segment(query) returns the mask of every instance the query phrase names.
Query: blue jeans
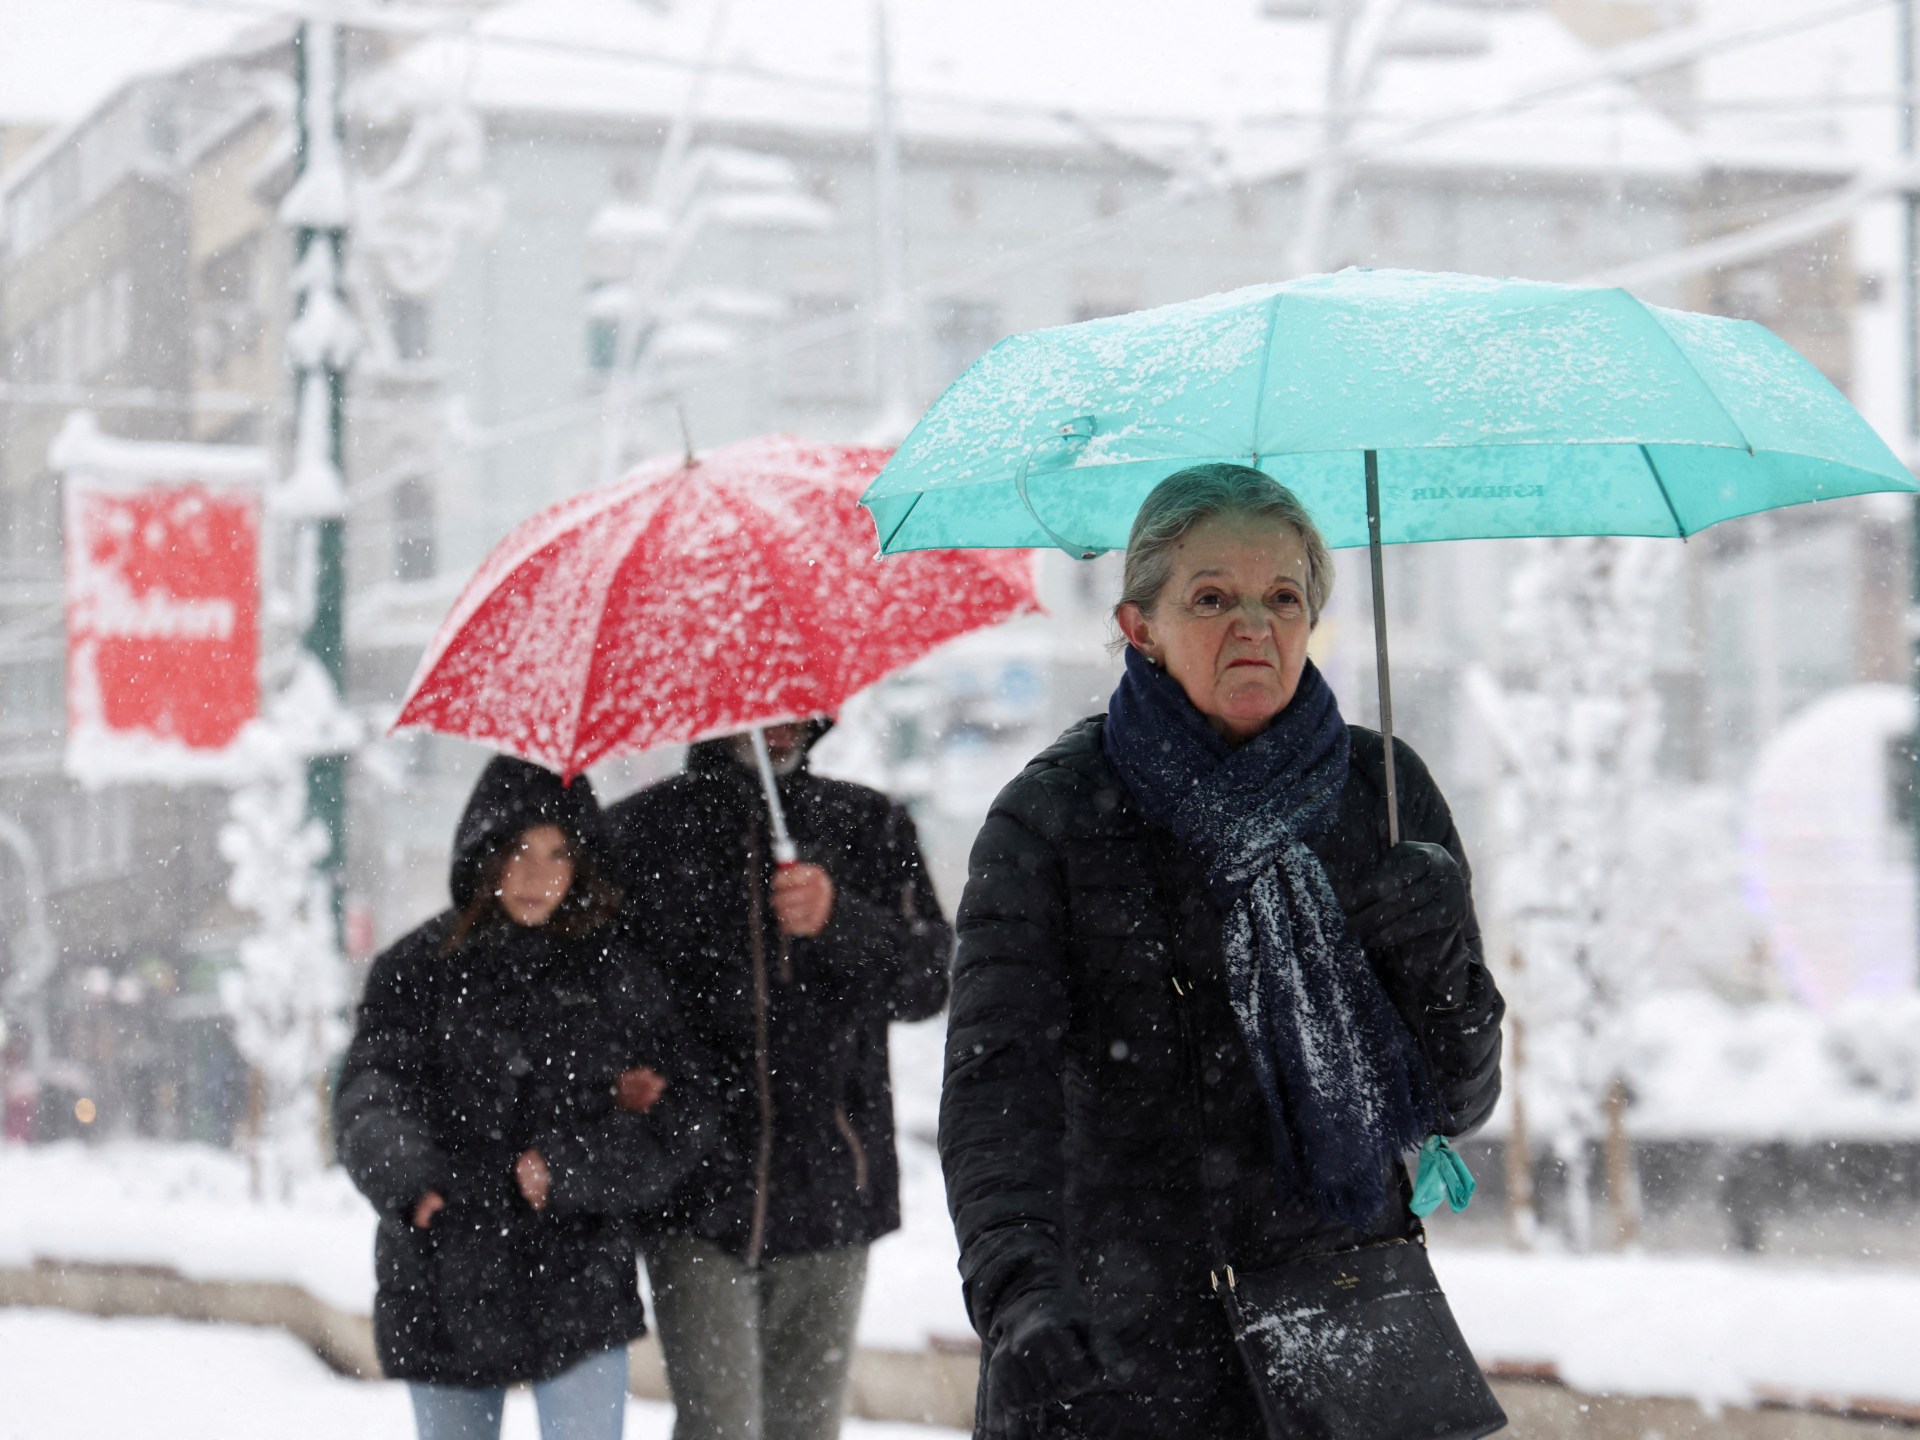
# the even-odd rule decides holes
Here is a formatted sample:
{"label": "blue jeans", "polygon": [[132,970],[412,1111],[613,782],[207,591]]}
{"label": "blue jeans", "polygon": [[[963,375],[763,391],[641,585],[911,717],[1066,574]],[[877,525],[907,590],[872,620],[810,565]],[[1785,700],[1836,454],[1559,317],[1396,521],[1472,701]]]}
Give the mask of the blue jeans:
{"label": "blue jeans", "polygon": [[[628,1357],[625,1347],[616,1347],[590,1355],[562,1373],[532,1386],[542,1440],[621,1440],[628,1378]],[[507,1389],[416,1383],[408,1384],[420,1440],[498,1440]]]}

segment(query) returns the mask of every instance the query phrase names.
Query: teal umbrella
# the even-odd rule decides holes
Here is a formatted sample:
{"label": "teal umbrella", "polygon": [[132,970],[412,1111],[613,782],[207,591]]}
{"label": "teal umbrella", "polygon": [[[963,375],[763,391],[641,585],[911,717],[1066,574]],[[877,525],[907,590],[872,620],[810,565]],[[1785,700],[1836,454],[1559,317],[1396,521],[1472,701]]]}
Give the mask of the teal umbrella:
{"label": "teal umbrella", "polygon": [[[1392,727],[1380,545],[1418,541],[1572,535],[1686,536],[1721,520],[1806,502],[1920,486],[1839,391],[1790,346],[1757,324],[1646,305],[1624,291],[1418,272],[1349,270],[1010,337],[970,367],[922,418],[862,498],[875,519],[883,554],[927,548],[1057,546],[1084,559],[1123,546],[1136,508],[1159,479],[1190,464],[1227,460],[1257,466],[1297,492],[1333,547],[1371,545],[1382,730]],[[1398,838],[1389,747],[1389,819]]]}

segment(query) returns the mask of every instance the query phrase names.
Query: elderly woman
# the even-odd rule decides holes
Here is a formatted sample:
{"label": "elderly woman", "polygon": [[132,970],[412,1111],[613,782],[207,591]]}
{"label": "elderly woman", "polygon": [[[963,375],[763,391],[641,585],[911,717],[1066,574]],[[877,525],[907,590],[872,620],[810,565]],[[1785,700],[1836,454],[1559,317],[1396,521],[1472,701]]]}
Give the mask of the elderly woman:
{"label": "elderly woman", "polygon": [[1482,962],[1463,849],[1442,795],[1413,750],[1395,742],[1404,842],[1388,846],[1382,736],[1346,723],[1306,647],[1332,588],[1331,557],[1302,504],[1268,475],[1222,463],[1175,473],[1149,494],[1132,527],[1116,620],[1126,640],[1126,671],[1105,713],[1072,727],[999,794],[975,845],[962,906],[939,1137],[970,1315],[983,1342],[978,1437],[1256,1436],[1286,1433],[1236,1343],[1229,1298],[1232,1281],[1311,1257],[1422,1238],[1403,1156],[1430,1134],[1459,1135],[1483,1122],[1498,1096],[1502,1002]]}

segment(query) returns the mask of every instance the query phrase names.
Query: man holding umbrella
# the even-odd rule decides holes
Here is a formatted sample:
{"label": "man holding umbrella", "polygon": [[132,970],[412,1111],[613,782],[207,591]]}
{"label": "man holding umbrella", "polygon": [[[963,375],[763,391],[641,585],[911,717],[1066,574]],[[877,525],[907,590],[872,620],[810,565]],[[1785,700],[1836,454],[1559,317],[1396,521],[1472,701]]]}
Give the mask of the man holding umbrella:
{"label": "man holding umbrella", "polygon": [[933,1016],[946,1001],[952,934],[933,893],[910,818],[878,792],[810,774],[806,754],[829,721],[768,727],[767,752],[799,861],[782,864],[748,734],[693,745],[685,771],[624,801],[610,811],[614,851],[639,947],[662,973],[696,1037],[716,1058],[725,1093],[720,1140],[645,1250],[680,1440],[829,1440],[838,1434],[869,1243],[900,1225],[889,1076],[887,1024]]}

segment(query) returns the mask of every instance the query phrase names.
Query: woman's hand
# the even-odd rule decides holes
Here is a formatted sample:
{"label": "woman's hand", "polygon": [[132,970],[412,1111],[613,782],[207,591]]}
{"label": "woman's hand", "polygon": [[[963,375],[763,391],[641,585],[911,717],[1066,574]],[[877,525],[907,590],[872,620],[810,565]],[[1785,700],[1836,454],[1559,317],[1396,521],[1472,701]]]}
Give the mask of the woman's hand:
{"label": "woman's hand", "polygon": [[624,1071],[618,1077],[613,1087],[618,1108],[644,1114],[650,1111],[668,1089],[668,1081],[657,1072],[646,1066],[637,1066]]}
{"label": "woman's hand", "polygon": [[1031,1411],[1051,1402],[1067,1400],[1091,1388],[1118,1361],[1079,1305],[1054,1292],[1033,1292],[1013,1302],[999,1329],[985,1382],[989,1404],[1014,1412]]}
{"label": "woman's hand", "polygon": [[528,1149],[519,1156],[515,1163],[515,1177],[521,1194],[531,1208],[537,1212],[543,1211],[547,1206],[551,1185],[551,1175],[545,1160],[536,1149]]}
{"label": "woman's hand", "polygon": [[437,1214],[445,1208],[446,1202],[443,1196],[437,1191],[429,1190],[423,1194],[416,1204],[411,1217],[411,1222],[414,1228],[424,1230],[429,1228]]}
{"label": "woman's hand", "polygon": [[773,876],[771,901],[779,929],[783,934],[804,938],[814,938],[824,929],[831,915],[835,896],[833,881],[825,868],[814,864],[797,863],[780,867]]}
{"label": "woman's hand", "polygon": [[[1427,842],[1406,841],[1388,851],[1380,867],[1339,899],[1347,913],[1347,932],[1371,953],[1392,952],[1428,936],[1454,934],[1465,924],[1469,911],[1468,882],[1456,859],[1445,847]],[[1419,953],[1408,957],[1419,973],[1408,976],[1421,984],[1434,1005],[1444,1007],[1459,1002],[1455,991],[1464,977],[1464,954],[1455,946],[1440,947],[1419,947]]]}

